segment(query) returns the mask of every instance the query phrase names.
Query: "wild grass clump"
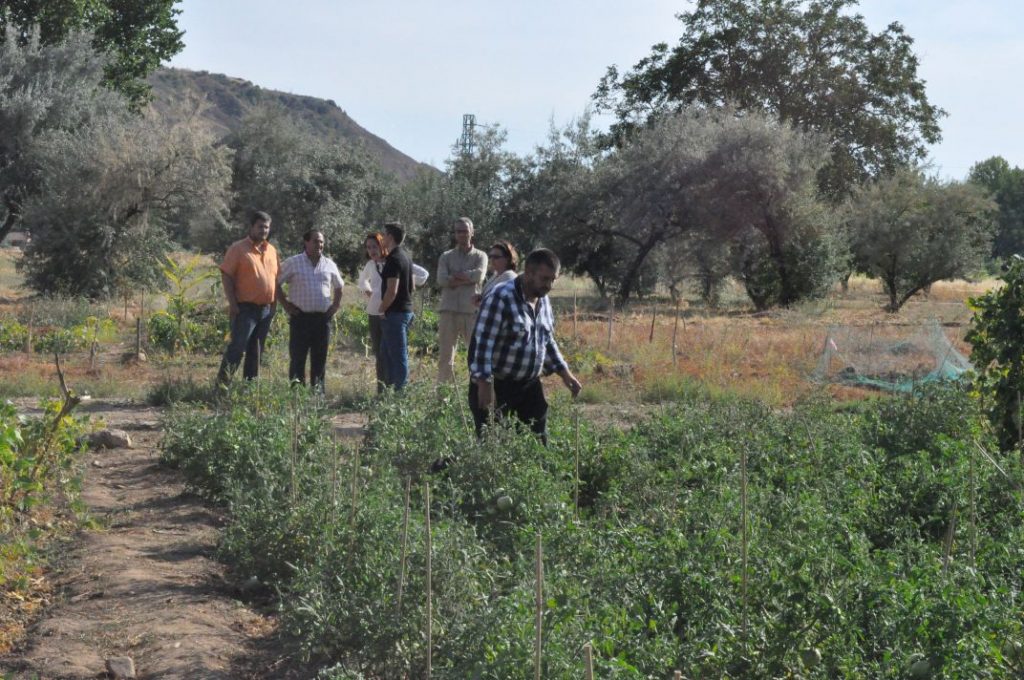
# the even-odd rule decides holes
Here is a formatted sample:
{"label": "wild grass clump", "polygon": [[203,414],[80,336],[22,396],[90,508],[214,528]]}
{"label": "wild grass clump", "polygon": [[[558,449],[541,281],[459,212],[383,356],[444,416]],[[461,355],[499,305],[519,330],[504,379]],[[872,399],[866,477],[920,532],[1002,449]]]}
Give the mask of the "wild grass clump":
{"label": "wild grass clump", "polygon": [[[995,454],[968,393],[949,387],[901,401],[880,400],[859,410],[840,410],[823,398],[808,399],[781,413],[752,400],[680,390],[668,404],[625,431],[591,425],[574,406],[555,403],[547,449],[520,427],[498,425],[477,442],[460,388],[448,393],[415,382],[401,395],[387,395],[371,404],[365,442],[334,441],[321,400],[303,390],[263,384],[235,390],[212,412],[179,405],[168,419],[165,451],[203,492],[227,504],[232,516],[221,550],[243,577],[253,576],[282,592],[283,628],[298,637],[307,655],[323,662],[328,677],[417,677],[430,653],[434,678],[516,678],[533,676],[536,537],[543,539],[543,678],[580,678],[583,646],[592,642],[600,677],[664,677],[677,667],[693,677],[906,678],[913,662],[925,658],[937,678],[1015,678],[1023,669],[1011,643],[1022,640],[1020,612],[1024,556],[1006,546],[1020,545],[1023,467],[1017,457]],[[427,493],[429,484],[432,646],[427,649]]]}

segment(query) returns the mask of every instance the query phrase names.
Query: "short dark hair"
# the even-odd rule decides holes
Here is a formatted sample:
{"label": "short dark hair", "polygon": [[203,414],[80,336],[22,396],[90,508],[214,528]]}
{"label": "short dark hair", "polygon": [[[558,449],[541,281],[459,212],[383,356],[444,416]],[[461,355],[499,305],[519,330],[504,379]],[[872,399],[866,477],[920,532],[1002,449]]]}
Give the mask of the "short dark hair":
{"label": "short dark hair", "polygon": [[537,265],[543,265],[551,268],[557,273],[560,269],[560,261],[556,254],[549,249],[541,248],[533,251],[527,256],[524,266],[525,269],[530,269]]}
{"label": "short dark hair", "polygon": [[254,211],[251,216],[250,223],[250,227],[261,221],[271,222],[272,220],[271,216],[267,212],[263,211]]}
{"label": "short dark hair", "polygon": [[399,222],[395,222],[389,222],[385,224],[383,228],[391,237],[394,241],[396,245],[403,243],[405,232],[403,225]]}
{"label": "short dark hair", "polygon": [[302,238],[304,242],[309,242],[312,238],[312,234],[320,234],[325,236],[324,232],[320,229],[314,228],[308,230],[304,233]]}

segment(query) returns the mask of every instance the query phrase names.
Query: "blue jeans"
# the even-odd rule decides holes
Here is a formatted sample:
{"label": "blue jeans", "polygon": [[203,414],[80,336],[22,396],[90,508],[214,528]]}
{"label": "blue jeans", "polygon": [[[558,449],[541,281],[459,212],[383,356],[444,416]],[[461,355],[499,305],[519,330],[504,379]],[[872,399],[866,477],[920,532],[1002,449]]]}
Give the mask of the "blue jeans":
{"label": "blue jeans", "polygon": [[230,340],[224,354],[218,375],[218,380],[223,383],[228,383],[244,355],[243,378],[252,379],[258,376],[261,357],[274,313],[274,305],[260,305],[252,303],[238,303],[239,312],[232,321]]}
{"label": "blue jeans", "polygon": [[408,329],[414,317],[413,312],[386,312],[383,317],[381,325],[381,353],[385,368],[385,385],[390,386],[397,390],[401,390],[408,381],[409,368],[408,363]]}

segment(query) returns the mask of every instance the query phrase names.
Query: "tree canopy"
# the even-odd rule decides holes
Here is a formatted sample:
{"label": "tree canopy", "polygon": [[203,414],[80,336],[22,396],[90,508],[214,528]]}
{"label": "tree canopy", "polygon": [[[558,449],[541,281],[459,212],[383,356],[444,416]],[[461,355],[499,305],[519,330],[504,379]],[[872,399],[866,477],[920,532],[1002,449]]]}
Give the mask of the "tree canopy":
{"label": "tree canopy", "polygon": [[915,170],[905,170],[862,187],[855,194],[849,207],[848,220],[852,250],[859,267],[880,280],[889,299],[887,310],[895,313],[913,295],[938,281],[969,275],[981,267],[990,250],[994,228],[995,206],[983,189],[968,183],[943,182]]}
{"label": "tree canopy", "polygon": [[101,86],[105,58],[92,49],[89,34],[73,33],[60,43],[49,45],[42,44],[36,31],[23,40],[9,27],[0,37],[0,165],[0,240],[7,236],[21,217],[24,203],[38,191],[41,179],[33,163],[33,151],[42,136],[55,131],[71,132],[102,119],[124,115],[125,105],[122,97]]}
{"label": "tree canopy", "polygon": [[1004,158],[997,156],[975,164],[969,172],[968,181],[983,188],[991,194],[999,208],[998,227],[993,244],[992,255],[996,258],[1004,259],[1016,254],[1024,254],[1024,169],[1010,166]]}
{"label": "tree canopy", "polygon": [[914,163],[925,156],[925,144],[940,141],[939,120],[945,113],[927,100],[924,81],[917,76],[918,59],[912,50],[913,41],[898,22],[872,34],[862,16],[850,12],[858,0],[697,0],[695,9],[678,15],[684,33],[673,48],[664,43],[653,46],[652,53],[623,74],[612,65],[593,94],[599,110],[612,112],[618,119],[611,132],[618,138],[655,116],[693,104],[714,107],[730,104],[742,111],[761,110],[800,128],[826,133],[831,141],[831,162],[819,172],[819,186],[828,196],[841,197],[857,182]]}
{"label": "tree canopy", "polygon": [[87,31],[91,33],[93,48],[111,55],[105,66],[105,84],[125,95],[136,110],[148,101],[150,89],[144,79],[162,63],[184,49],[183,32],[177,27],[176,17],[181,11],[174,6],[181,0],[5,0],[0,5],[0,32],[9,27],[19,34],[23,42],[28,41],[37,28],[43,44],[58,44],[75,32]]}

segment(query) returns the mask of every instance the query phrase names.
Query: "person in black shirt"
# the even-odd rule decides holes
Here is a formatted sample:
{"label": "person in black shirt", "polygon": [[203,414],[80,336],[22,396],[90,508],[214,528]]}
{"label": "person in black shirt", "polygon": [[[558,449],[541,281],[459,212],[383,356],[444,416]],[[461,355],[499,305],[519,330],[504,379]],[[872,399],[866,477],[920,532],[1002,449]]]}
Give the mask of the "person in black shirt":
{"label": "person in black shirt", "polygon": [[403,389],[408,379],[408,329],[413,319],[412,292],[413,288],[412,271],[412,261],[401,244],[404,238],[404,229],[399,222],[384,224],[383,240],[388,253],[381,274],[381,297],[380,312],[383,316],[381,327],[381,350],[385,367],[385,385],[398,390]]}

